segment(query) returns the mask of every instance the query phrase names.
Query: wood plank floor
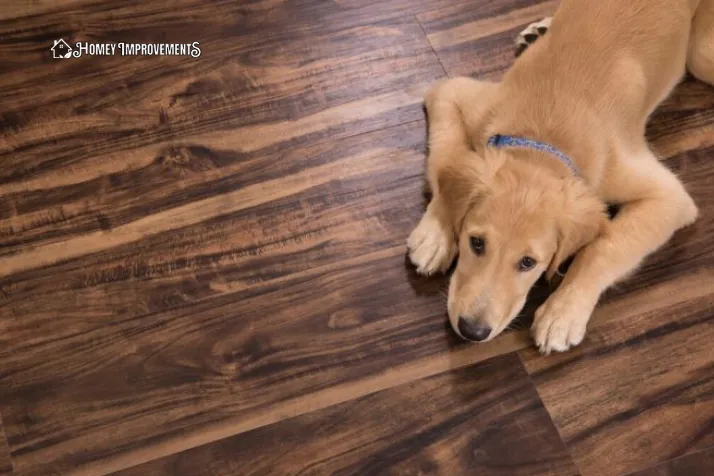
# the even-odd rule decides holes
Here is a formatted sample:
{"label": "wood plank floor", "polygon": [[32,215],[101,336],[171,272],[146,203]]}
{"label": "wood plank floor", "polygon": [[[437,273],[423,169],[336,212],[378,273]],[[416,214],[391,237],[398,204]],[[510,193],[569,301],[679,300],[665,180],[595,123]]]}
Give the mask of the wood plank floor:
{"label": "wood plank floor", "polygon": [[634,476],[674,476],[678,475],[695,476],[707,476],[711,474],[711,471],[714,466],[714,450],[710,449],[665,462],[655,467],[644,470],[633,475]]}
{"label": "wood plank floor", "polygon": [[137,475],[203,475],[207,467],[220,474],[395,474],[543,475],[574,475],[578,472],[519,360],[513,353],[475,365],[403,385],[197,448],[121,472],[120,476]]}
{"label": "wood plank floor", "polygon": [[[648,130],[654,148],[682,178],[702,209],[702,219],[646,262],[642,270],[603,299],[584,345],[568,354],[543,357],[534,352],[527,330],[513,331],[483,346],[458,343],[445,321],[445,278],[422,279],[406,264],[404,242],[424,209],[423,178],[426,127],[420,98],[429,83],[451,74],[498,79],[514,60],[513,37],[524,25],[554,11],[558,1],[500,0],[175,0],[163,1],[41,0],[0,8],[0,353],[0,475],[216,475],[271,474],[714,475],[714,348],[714,245],[714,90],[689,78],[656,113]],[[201,56],[86,56],[53,60],[50,48],[59,37],[69,42],[200,43]],[[545,296],[540,289],[529,309]]]}
{"label": "wood plank floor", "polygon": [[2,419],[0,417],[0,475],[11,475],[13,471],[12,461],[9,447],[6,440],[2,423]]}

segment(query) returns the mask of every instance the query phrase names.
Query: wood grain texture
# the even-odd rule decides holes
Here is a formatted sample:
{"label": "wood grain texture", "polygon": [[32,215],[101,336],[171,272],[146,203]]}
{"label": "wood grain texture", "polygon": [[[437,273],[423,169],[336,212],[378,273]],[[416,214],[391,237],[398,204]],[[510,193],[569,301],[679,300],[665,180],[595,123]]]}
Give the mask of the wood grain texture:
{"label": "wood grain texture", "polygon": [[[250,0],[171,0],[166,2],[61,0],[18,3],[0,11],[0,306],[0,408],[10,454],[0,453],[0,474],[10,455],[17,475],[183,474],[235,474],[235,466],[251,460],[258,474],[297,466],[310,472],[371,470],[379,457],[388,457],[394,474],[480,472],[492,474],[575,474],[553,427],[513,355],[471,365],[532,346],[525,328],[480,347],[456,342],[446,323],[443,292],[447,278],[419,279],[405,260],[404,240],[423,212],[424,122],[420,96],[430,83],[450,73],[497,79],[513,61],[513,35],[522,26],[552,12],[557,2],[517,0]],[[609,293],[596,313],[586,346],[566,356],[542,358],[526,350],[521,354],[585,476],[642,470],[675,456],[680,465],[714,445],[707,425],[712,416],[707,390],[711,306],[713,209],[714,93],[689,78],[656,114],[648,130],[654,147],[683,178],[704,212],[699,222],[650,259],[631,280]],[[201,57],[87,57],[56,61],[48,53],[55,38],[71,41],[125,41],[155,43],[201,41]],[[269,445],[283,445],[284,453],[265,452]],[[546,296],[540,287],[529,310]]]}
{"label": "wood grain texture", "polygon": [[[425,86],[444,73],[415,20],[397,20],[372,26],[340,27],[322,23],[303,28],[285,28],[273,43],[257,44],[231,25],[173,24],[173,12],[166,10],[167,19],[158,18],[162,41],[179,41],[170,34],[183,36],[185,30],[200,32],[204,54],[199,58],[142,58],[130,62],[119,56],[102,58],[84,57],[50,65],[53,79],[68,83],[43,96],[39,104],[22,93],[51,72],[46,65],[35,66],[25,73],[4,76],[19,83],[6,85],[3,104],[15,119],[4,138],[7,145],[0,161],[0,191],[6,198],[0,231],[4,238],[3,255],[65,241],[75,235],[97,232],[141,218],[154,209],[137,210],[137,202],[145,190],[134,189],[135,182],[121,182],[122,178],[142,181],[143,186],[164,198],[164,209],[196,200],[190,185],[210,186],[210,179],[223,178],[220,172],[190,176],[183,187],[176,187],[177,174],[188,173],[180,168],[173,176],[146,177],[146,169],[157,163],[189,162],[187,155],[203,155],[203,167],[220,168],[208,155],[223,155],[216,160],[241,165],[248,161],[251,153],[284,151],[296,146],[361,133],[422,118],[421,95]],[[122,20],[125,16],[144,23],[142,8],[126,5],[115,11],[97,13],[96,23],[105,25],[101,37],[92,41],[127,41],[124,31],[140,27]],[[230,21],[230,11],[212,13],[222,22]],[[15,271],[17,259],[2,263],[4,269]],[[87,79],[71,87],[80,70]],[[158,41],[138,34],[132,41]],[[26,257],[21,260],[26,267],[35,263]],[[102,21],[111,13],[114,22]],[[50,250],[54,256],[61,245]]]}
{"label": "wood grain texture", "polygon": [[[308,160],[271,186],[269,179],[259,179],[267,168],[280,179],[281,167],[266,167],[277,159],[268,156],[250,172],[245,166],[235,176],[234,192],[223,193],[216,186],[203,189],[217,196],[150,215],[148,224],[134,221],[125,226],[147,226],[154,233],[135,244],[142,230],[115,228],[105,235],[80,237],[79,253],[86,253],[88,244],[114,242],[109,250],[51,267],[19,273],[3,281],[5,329],[1,337],[4,354],[1,399],[9,438],[20,469],[45,465],[44,451],[60,452],[56,445],[66,448],[68,461],[57,458],[52,465],[67,470],[80,464],[85,454],[117,453],[141,446],[163,434],[185,431],[200,423],[221,421],[233,413],[252,410],[350,377],[349,361],[378,368],[379,341],[387,359],[401,347],[409,355],[411,338],[420,332],[404,323],[421,319],[435,330],[444,328],[437,299],[419,304],[405,275],[403,252],[392,253],[421,207],[420,180],[415,180],[422,157],[409,147],[418,145],[424,131],[419,125],[391,130],[345,142],[328,142],[295,152],[319,160],[312,168]],[[411,203],[410,211],[393,209],[394,218],[381,215],[381,201]],[[365,300],[390,277],[402,279],[380,292],[396,298]],[[375,343],[357,338],[370,325],[383,331],[374,335]],[[139,416],[148,413],[157,423],[148,434]],[[442,334],[435,331],[432,352],[447,345]],[[52,400],[31,388],[54,388]],[[373,273],[388,273],[382,283],[367,278]],[[356,199],[369,193],[377,200],[371,205]],[[72,456],[72,438],[75,446],[93,450]],[[374,146],[365,154],[359,144],[366,139]],[[194,162],[200,172],[200,157],[189,157],[187,171]],[[170,176],[158,162],[155,176]],[[385,320],[395,333],[386,340]],[[171,183],[181,190],[180,172]],[[53,435],[53,430],[71,433],[73,437]],[[97,389],[90,384],[95,381],[107,382]],[[277,390],[287,383],[294,391]],[[36,418],[25,420],[29,408]],[[372,253],[357,262],[354,257]]]}
{"label": "wood grain texture", "polygon": [[714,471],[714,449],[710,449],[690,454],[676,459],[671,460],[651,468],[633,474],[630,476],[710,476]]}
{"label": "wood grain texture", "polygon": [[115,476],[204,475],[241,475],[408,474],[452,475],[459,474],[499,476],[574,475],[578,473],[517,357],[512,354],[476,365],[397,387],[317,412],[302,416],[121,472]]}
{"label": "wood grain texture", "polygon": [[515,53],[514,39],[520,30],[528,24],[553,14],[559,2],[548,0],[504,0],[496,2],[481,2],[477,5],[463,4],[456,4],[422,13],[417,16],[438,56],[450,76],[470,76],[493,81],[498,81],[513,61]]}
{"label": "wood grain texture", "polygon": [[[712,337],[710,326],[712,299],[710,290],[705,295],[682,301],[671,299],[669,307],[661,294],[648,295],[649,299],[657,297],[660,303],[655,310],[643,313],[624,311],[622,317],[591,329],[587,343],[572,354],[545,360],[525,350],[522,355],[544,402],[584,475],[623,475],[714,445],[714,434],[711,430],[714,408],[711,399],[711,389],[713,352],[707,343]],[[700,276],[701,280],[711,280],[711,276]]]}
{"label": "wood grain texture", "polygon": [[1,415],[0,418],[0,476],[9,476],[13,474],[13,468],[11,456],[10,451],[4,432]]}
{"label": "wood grain texture", "polygon": [[578,466],[585,475],[622,475],[648,467],[653,464],[714,446],[711,423],[714,419],[714,406],[711,399],[714,353],[707,343],[711,340],[712,276],[710,271],[693,274],[680,280],[678,286],[662,285],[634,293],[640,306],[622,305],[606,306],[609,320],[599,322],[591,328],[585,344],[573,352],[545,360],[531,351],[523,351],[522,356],[544,402],[569,447]]}
{"label": "wood grain texture", "polygon": [[[145,206],[156,213],[105,232],[62,242],[66,254],[76,245],[83,256],[94,242],[100,247],[92,254],[20,272],[1,280],[3,321],[0,405],[17,468],[24,474],[45,474],[50,467],[61,475],[74,469],[91,475],[182,448],[186,441],[203,442],[250,428],[256,413],[284,415],[286,411],[303,413],[313,408],[309,398],[296,408],[291,401],[332,388],[331,403],[343,398],[337,388],[431,356],[445,355],[443,366],[461,366],[485,357],[483,352],[504,352],[530,344],[522,337],[485,347],[463,346],[468,354],[460,360],[450,353],[454,346],[452,334],[446,330],[440,280],[418,280],[405,265],[403,239],[422,211],[423,123],[412,123],[371,134],[294,149],[295,161],[283,151],[284,167],[268,154],[226,176],[224,190],[210,181],[203,194],[225,193],[201,199],[162,211],[150,202],[151,192],[144,193]],[[200,174],[206,158],[198,153],[177,164],[156,163],[143,180],[117,174],[117,183],[135,184],[170,175],[171,167]],[[363,392],[388,385],[393,377],[386,373],[379,384],[365,382]],[[422,376],[434,371],[420,362]],[[181,173],[176,173],[174,185],[181,188]],[[133,238],[149,227],[139,242]]]}
{"label": "wood grain texture", "polygon": [[[445,74],[420,26],[403,2],[294,2],[210,3],[185,0],[152,6],[142,2],[82,3],[0,23],[7,74],[2,76],[3,122],[0,160],[0,246],[2,346],[0,412],[7,415],[8,436],[21,474],[70,473],[98,474],[218,438],[323,405],[389,386],[393,367],[414,378],[528,345],[522,334],[504,346],[451,354],[452,336],[445,332],[440,281],[423,283],[404,269],[403,241],[421,213],[424,127],[420,102],[424,86]],[[188,32],[200,32],[201,58],[83,58],[59,63],[48,58],[48,41],[61,36],[69,41],[184,41]],[[53,87],[31,99],[25,92],[51,80]],[[428,3],[409,2],[409,8],[421,9]]]}

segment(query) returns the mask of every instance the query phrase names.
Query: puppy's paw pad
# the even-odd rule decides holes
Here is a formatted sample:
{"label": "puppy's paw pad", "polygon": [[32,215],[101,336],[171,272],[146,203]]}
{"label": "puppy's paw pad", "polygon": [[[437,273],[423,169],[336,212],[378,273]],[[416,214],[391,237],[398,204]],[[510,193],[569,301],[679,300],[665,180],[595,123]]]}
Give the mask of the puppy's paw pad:
{"label": "puppy's paw pad", "polygon": [[538,22],[532,23],[530,24],[518,34],[515,41],[516,43],[516,56],[520,56],[528,47],[531,44],[538,40],[542,36],[546,34],[550,26],[552,19],[551,17],[547,17]]}
{"label": "puppy's paw pad", "polygon": [[430,275],[440,272],[446,272],[455,258],[457,251],[457,246],[451,230],[446,228],[432,213],[427,212],[407,240],[407,245],[411,262],[415,265],[418,273],[425,275]]}

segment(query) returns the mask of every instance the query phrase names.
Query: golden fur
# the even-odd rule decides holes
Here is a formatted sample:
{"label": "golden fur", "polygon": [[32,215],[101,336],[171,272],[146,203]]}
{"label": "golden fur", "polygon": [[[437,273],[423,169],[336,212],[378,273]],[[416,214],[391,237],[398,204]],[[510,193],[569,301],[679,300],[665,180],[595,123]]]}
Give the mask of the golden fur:
{"label": "golden fur", "polygon": [[[441,80],[424,97],[429,121],[429,152],[427,178],[434,195],[421,221],[408,239],[409,256],[422,275],[447,271],[458,253],[459,260],[449,285],[448,313],[454,331],[470,340],[489,341],[505,329],[523,307],[528,291],[543,272],[550,278],[567,257],[576,256],[560,286],[537,311],[532,329],[536,345],[545,353],[566,350],[582,342],[589,318],[603,291],[635,270],[644,258],[667,242],[675,231],[696,221],[698,208],[677,177],[659,162],[648,147],[644,134],[647,118],[682,78],[686,68],[699,79],[714,85],[714,0],[563,0],[551,22],[549,32],[529,47],[498,84],[463,78]],[[529,149],[487,147],[487,139],[494,134],[521,136],[552,144],[572,158],[581,173],[576,178],[562,161],[547,153]],[[614,221],[607,220],[605,203],[620,203],[621,209]],[[530,271],[523,257],[530,257],[537,263]]]}

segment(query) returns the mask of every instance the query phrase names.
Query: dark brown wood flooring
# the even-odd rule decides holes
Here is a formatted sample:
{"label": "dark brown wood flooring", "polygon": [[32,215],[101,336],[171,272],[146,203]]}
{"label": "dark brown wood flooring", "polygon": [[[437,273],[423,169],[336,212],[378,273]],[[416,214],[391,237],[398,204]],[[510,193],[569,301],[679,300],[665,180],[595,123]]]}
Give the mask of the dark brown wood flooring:
{"label": "dark brown wood flooring", "polygon": [[579,474],[516,354],[510,354],[481,363],[412,382],[251,431],[204,446],[166,457],[129,470],[122,474],[167,475],[203,475],[208,467],[220,474],[441,474],[500,475],[574,475]]}
{"label": "dark brown wood flooring", "polygon": [[[514,36],[523,26],[555,11],[556,1],[496,0],[164,0],[4,2],[0,16],[0,475],[210,475],[373,474],[653,476],[714,475],[714,89],[688,78],[654,116],[648,131],[653,147],[684,180],[701,208],[702,218],[647,261],[640,272],[608,294],[597,309],[584,345],[568,353],[543,357],[535,351],[525,328],[478,347],[458,342],[445,324],[445,278],[419,278],[405,261],[405,239],[422,214],[425,127],[421,96],[430,83],[449,74],[498,79],[514,60]],[[201,56],[86,56],[55,60],[49,48],[60,37],[70,43],[200,43]]]}
{"label": "dark brown wood flooring", "polygon": [[11,457],[9,448],[5,437],[1,417],[0,420],[0,475],[11,475],[13,470]]}

